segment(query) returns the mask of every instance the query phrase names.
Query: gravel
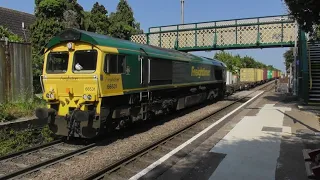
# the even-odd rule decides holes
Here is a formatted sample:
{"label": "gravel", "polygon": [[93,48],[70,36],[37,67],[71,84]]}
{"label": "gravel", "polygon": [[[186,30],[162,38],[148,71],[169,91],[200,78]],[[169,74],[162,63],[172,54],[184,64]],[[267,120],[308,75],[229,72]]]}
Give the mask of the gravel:
{"label": "gravel", "polygon": [[[225,101],[221,101],[189,113],[182,116],[163,123],[153,127],[147,131],[132,135],[123,139],[119,139],[115,141],[110,144],[103,146],[99,146],[85,154],[73,158],[67,163],[59,163],[50,167],[54,169],[46,173],[40,171],[26,177],[27,178],[37,179],[41,180],[46,179],[81,179],[89,174],[101,169],[114,162],[136,151],[142,147],[150,144],[185,126],[194,122],[201,118],[210,114],[216,110],[233,102],[229,100]],[[234,94],[232,97],[241,97],[245,95],[251,93],[247,91],[242,91]]]}

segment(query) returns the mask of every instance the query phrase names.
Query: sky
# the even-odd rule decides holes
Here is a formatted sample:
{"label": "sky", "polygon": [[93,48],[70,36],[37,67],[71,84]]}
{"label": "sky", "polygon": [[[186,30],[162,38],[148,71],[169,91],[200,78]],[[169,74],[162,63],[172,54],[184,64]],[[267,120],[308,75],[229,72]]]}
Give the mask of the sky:
{"label": "sky", "polygon": [[[242,18],[279,15],[287,14],[287,9],[284,0],[214,0],[185,0],[185,14],[184,19],[185,23],[191,23],[209,21],[224,20]],[[142,28],[146,33],[149,27],[166,25],[179,24],[181,20],[180,11],[180,0],[127,0],[132,8],[137,22],[140,22]],[[289,48],[267,48],[263,49],[231,50],[227,51],[235,55],[239,54],[242,56],[248,55],[256,59],[256,60],[275,67],[283,71],[285,70],[283,54]],[[0,6],[33,14],[34,10],[34,0],[0,0]],[[104,5],[109,12],[115,12],[117,4],[120,0],[78,0],[78,3],[82,5],[85,10],[90,10],[95,2],[98,2]],[[195,54],[212,58],[216,51],[212,51],[210,52],[196,52]]]}

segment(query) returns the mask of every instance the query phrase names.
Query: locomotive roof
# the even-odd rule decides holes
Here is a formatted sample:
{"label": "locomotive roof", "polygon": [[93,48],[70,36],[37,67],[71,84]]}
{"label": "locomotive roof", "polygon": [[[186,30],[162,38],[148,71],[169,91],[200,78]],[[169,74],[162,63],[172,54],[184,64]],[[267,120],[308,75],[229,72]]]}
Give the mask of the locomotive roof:
{"label": "locomotive roof", "polygon": [[130,54],[145,54],[151,57],[160,58],[166,58],[164,59],[198,62],[208,64],[213,64],[217,66],[222,66],[226,67],[225,64],[218,60],[204,57],[197,56],[189,53],[182,52],[175,50],[163,48],[155,46],[141,44],[108,36],[86,31],[81,30],[72,28],[73,29],[67,29],[51,39],[46,46],[47,50],[63,42],[75,41],[79,41],[89,43],[95,45],[113,47],[118,49],[119,53]]}

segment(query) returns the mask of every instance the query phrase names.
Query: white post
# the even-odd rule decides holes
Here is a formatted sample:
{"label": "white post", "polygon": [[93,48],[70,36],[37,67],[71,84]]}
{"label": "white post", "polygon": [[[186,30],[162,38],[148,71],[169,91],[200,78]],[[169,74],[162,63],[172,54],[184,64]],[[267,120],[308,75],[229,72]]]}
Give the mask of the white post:
{"label": "white post", "polygon": [[181,0],[181,24],[184,24],[184,0]]}

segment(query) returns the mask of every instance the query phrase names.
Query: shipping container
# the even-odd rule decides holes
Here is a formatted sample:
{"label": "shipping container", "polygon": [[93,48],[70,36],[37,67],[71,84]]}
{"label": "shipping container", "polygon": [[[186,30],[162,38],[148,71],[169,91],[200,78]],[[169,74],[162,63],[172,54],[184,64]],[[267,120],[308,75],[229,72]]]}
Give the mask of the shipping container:
{"label": "shipping container", "polygon": [[256,69],[256,79],[257,77],[256,81],[259,82],[263,80],[263,70],[261,69]]}
{"label": "shipping container", "polygon": [[240,78],[236,75],[233,75],[232,81],[234,82],[232,83],[238,83],[239,79]]}
{"label": "shipping container", "polygon": [[272,72],[272,78],[275,78],[276,74],[276,71],[274,69]]}
{"label": "shipping container", "polygon": [[256,69],[252,68],[241,68],[240,71],[240,82],[256,82],[257,77],[256,74]]}
{"label": "shipping container", "polygon": [[267,74],[267,78],[270,79],[272,79],[272,70],[268,70]]}
{"label": "shipping container", "polygon": [[233,74],[229,71],[227,71],[226,74],[226,85],[234,84],[232,82],[232,80]]}
{"label": "shipping container", "polygon": [[267,75],[268,73],[267,69],[263,69],[263,79],[264,81],[268,79]]}

